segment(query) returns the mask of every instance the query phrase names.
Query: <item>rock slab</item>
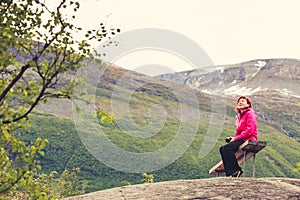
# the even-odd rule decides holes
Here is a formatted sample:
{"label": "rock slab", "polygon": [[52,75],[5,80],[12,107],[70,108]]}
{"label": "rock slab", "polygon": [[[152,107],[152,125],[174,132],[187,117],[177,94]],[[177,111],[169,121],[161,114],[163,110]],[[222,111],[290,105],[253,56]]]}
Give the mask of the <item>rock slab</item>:
{"label": "rock slab", "polygon": [[142,184],[119,187],[86,194],[67,198],[64,200],[189,200],[212,199],[216,200],[237,199],[257,199],[272,200],[277,199],[300,200],[300,179],[280,178],[240,178],[219,177],[215,178],[211,178],[191,180],[180,180],[154,183],[150,184]]}

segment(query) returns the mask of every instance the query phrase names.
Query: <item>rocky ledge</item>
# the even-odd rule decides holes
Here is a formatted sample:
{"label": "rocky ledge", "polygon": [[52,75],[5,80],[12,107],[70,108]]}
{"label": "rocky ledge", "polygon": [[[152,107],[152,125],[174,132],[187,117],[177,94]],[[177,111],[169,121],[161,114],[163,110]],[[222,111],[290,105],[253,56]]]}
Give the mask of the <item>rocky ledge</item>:
{"label": "rocky ledge", "polygon": [[143,184],[126,186],[104,190],[73,197],[66,198],[65,200],[142,200],[185,200],[208,199],[222,200],[229,199],[262,199],[266,200],[268,199],[272,200],[277,199],[300,200],[300,179],[280,178],[235,178],[219,177],[217,178],[212,178],[192,180],[180,180],[154,183],[150,184]]}

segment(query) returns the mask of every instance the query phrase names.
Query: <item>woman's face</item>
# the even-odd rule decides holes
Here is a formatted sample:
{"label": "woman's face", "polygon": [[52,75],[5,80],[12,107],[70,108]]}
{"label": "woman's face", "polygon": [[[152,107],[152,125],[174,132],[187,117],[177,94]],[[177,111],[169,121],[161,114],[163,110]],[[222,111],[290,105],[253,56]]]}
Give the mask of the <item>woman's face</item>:
{"label": "woman's face", "polygon": [[237,104],[237,107],[242,110],[243,109],[244,109],[250,106],[248,105],[250,104],[248,104],[246,99],[243,98],[239,99],[239,100]]}

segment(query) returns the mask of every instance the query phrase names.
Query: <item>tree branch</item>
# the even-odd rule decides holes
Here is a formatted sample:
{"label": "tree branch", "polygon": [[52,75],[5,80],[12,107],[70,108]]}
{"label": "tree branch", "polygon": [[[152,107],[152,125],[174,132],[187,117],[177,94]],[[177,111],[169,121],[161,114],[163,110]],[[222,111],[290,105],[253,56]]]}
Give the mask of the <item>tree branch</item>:
{"label": "tree branch", "polygon": [[0,191],[0,193],[5,193],[7,192],[19,182],[24,176],[27,172],[32,170],[34,165],[34,163],[33,163],[31,164],[30,164],[27,170],[25,169],[23,169],[23,170],[19,176],[18,176],[16,180],[11,183],[7,187]]}
{"label": "tree branch", "polygon": [[47,87],[45,86],[44,85],[40,93],[34,102],[27,111],[27,112],[23,114],[23,115],[16,118],[12,120],[5,120],[4,119],[3,124],[7,124],[15,122],[27,117],[31,112],[38,104],[38,103],[43,96],[45,91]]}
{"label": "tree branch", "polygon": [[30,66],[28,63],[27,65],[25,65],[22,67],[20,72],[19,73],[10,83],[0,95],[0,103],[1,103],[7,94],[11,89],[18,81],[23,75],[24,73]]}

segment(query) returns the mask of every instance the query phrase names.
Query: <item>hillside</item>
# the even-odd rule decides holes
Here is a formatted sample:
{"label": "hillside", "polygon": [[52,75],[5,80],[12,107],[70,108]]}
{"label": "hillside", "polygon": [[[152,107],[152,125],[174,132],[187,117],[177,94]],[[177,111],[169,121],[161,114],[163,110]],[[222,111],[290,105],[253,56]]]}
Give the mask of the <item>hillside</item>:
{"label": "hillside", "polygon": [[112,200],[110,199],[119,200],[172,200],[181,200],[186,199],[188,200],[203,199],[255,199],[272,200],[276,199],[285,200],[296,200],[300,199],[300,179],[276,178],[210,178],[208,179],[186,180],[180,180],[148,184],[144,184],[120,187],[87,194],[79,196],[67,198],[64,200]]}
{"label": "hillside", "polygon": [[[132,184],[138,184],[142,182],[142,178],[141,173],[131,173],[116,170],[107,166],[93,156],[82,143],[72,120],[62,119],[43,115],[32,116],[33,125],[30,131],[20,131],[18,134],[29,141],[37,137],[48,138],[49,142],[45,151],[45,156],[41,158],[41,164],[44,172],[49,172],[54,170],[61,172],[65,169],[71,169],[75,167],[80,167],[81,171],[78,176],[82,187],[85,192],[89,192]],[[300,178],[300,173],[292,172],[300,158],[299,155],[299,143],[274,129],[263,123],[259,123],[261,140],[268,142],[268,146],[257,155],[256,172],[256,177],[279,177]],[[146,172],[155,176],[155,182],[183,179],[196,179],[214,177],[208,174],[208,170],[220,160],[220,156],[218,152],[218,147],[223,145],[225,136],[234,129],[231,126],[225,125],[221,135],[213,149],[206,157],[199,159],[199,151],[206,131],[205,127],[200,127],[198,132],[192,143],[186,152],[178,159],[167,167],[151,172]],[[141,151],[141,147],[148,150],[159,147],[170,140],[169,136],[163,132],[158,136],[150,140],[136,139],[134,140],[126,134],[122,133],[114,124],[113,126],[101,127],[106,133],[109,133],[108,137],[117,145],[125,149],[133,151]],[[250,177],[250,169],[252,160],[250,159],[246,176]]]}
{"label": "hillside", "polygon": [[[29,141],[36,137],[48,138],[50,142],[46,149],[46,154],[41,160],[42,169],[47,172],[54,170],[61,172],[65,169],[80,167],[81,171],[79,177],[81,185],[85,192],[89,192],[132,184],[141,183],[141,172],[153,173],[157,182],[184,179],[199,179],[213,177],[207,173],[211,167],[220,160],[218,149],[224,142],[224,138],[233,134],[235,117],[234,108],[235,94],[226,95],[226,100],[223,107],[218,104],[217,109],[212,106],[212,99],[218,99],[218,97],[209,93],[207,89],[196,88],[171,80],[163,80],[158,77],[153,78],[117,67],[109,66],[98,77],[97,73],[88,74],[86,81],[88,90],[86,97],[91,99],[95,98],[95,104],[110,113],[116,114],[116,124],[100,124],[91,116],[92,108],[87,109],[83,119],[75,115],[72,109],[72,102],[56,100],[45,106],[40,106],[37,113],[31,117],[33,124],[30,130],[17,132],[19,135]],[[259,116],[259,139],[268,142],[268,146],[257,155],[257,177],[277,177],[300,178],[300,174],[292,171],[300,160],[299,125],[299,100],[297,90],[289,90],[288,95],[271,88],[272,83],[267,90],[258,91],[250,95],[253,100],[255,110]],[[248,69],[247,62],[236,66],[243,66],[246,74],[241,80],[250,80],[254,83],[259,81],[258,71],[255,76],[246,73],[255,73],[254,68]],[[121,156],[112,151],[115,147],[136,155],[143,155],[138,159],[133,157]],[[294,73],[290,81],[292,85],[299,84],[297,77],[297,65],[292,64],[292,68]],[[211,71],[206,76],[207,83],[211,83],[210,89],[217,85],[214,79],[208,80],[217,72]],[[235,67],[228,67],[226,73],[235,75]],[[214,116],[221,117],[220,124],[210,120]],[[154,154],[162,149],[168,149],[166,154]],[[279,68],[274,64],[275,70],[281,70],[286,65],[282,64]],[[228,80],[228,87],[233,87],[233,83]],[[279,75],[273,81],[284,79]],[[279,59],[272,62],[285,63]],[[200,152],[204,153],[204,157],[199,157]],[[78,117],[82,124],[78,125]],[[251,61],[252,65],[258,61]],[[287,76],[284,72],[281,76]],[[202,149],[204,141],[206,145]],[[112,147],[106,145],[112,143]]]}
{"label": "hillside", "polygon": [[244,95],[252,97],[255,109],[262,118],[268,123],[290,137],[293,137],[300,142],[300,108],[299,104],[300,94],[300,60],[294,59],[260,59],[237,64],[208,67],[200,70],[194,70],[172,74],[161,75],[160,78],[174,82],[178,84],[189,86],[194,89],[198,89],[203,92],[209,94],[217,93],[226,95],[226,98],[232,103],[237,96]]}

